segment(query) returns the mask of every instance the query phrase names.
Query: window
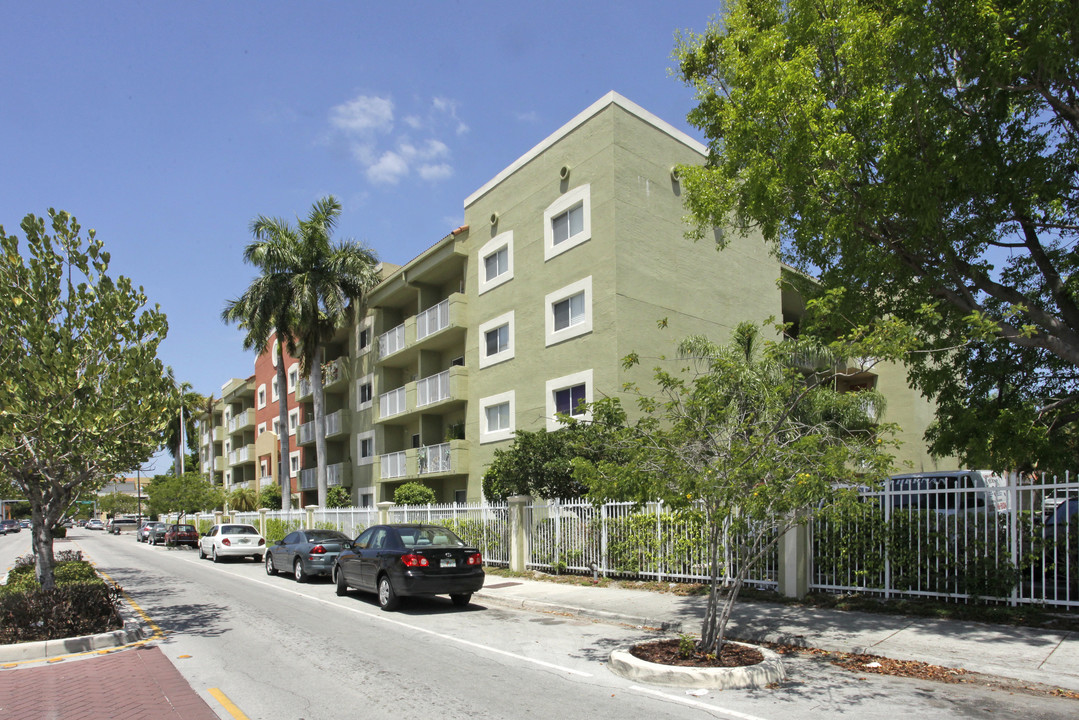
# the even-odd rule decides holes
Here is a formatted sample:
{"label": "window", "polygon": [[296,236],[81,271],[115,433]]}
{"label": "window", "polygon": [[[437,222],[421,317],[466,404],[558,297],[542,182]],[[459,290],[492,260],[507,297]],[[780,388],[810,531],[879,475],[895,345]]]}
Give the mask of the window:
{"label": "window", "polygon": [[514,416],[515,398],[513,390],[508,392],[479,399],[480,415],[480,442],[484,443],[505,440],[512,438],[514,427]]}
{"label": "window", "polygon": [[356,384],[357,392],[357,411],[371,407],[373,400],[373,379],[371,374],[357,380]]}
{"label": "window", "polygon": [[295,451],[290,454],[290,477],[294,477],[298,475],[300,470],[300,451]]}
{"label": "window", "polygon": [[299,424],[299,407],[289,412],[288,416],[289,432],[290,435],[294,435]]}
{"label": "window", "polygon": [[364,465],[373,463],[375,454],[374,449],[374,432],[368,432],[357,436],[357,459],[357,465]]}
{"label": "window", "polygon": [[583,231],[583,205],[578,205],[568,211],[551,219],[552,226],[553,244],[558,245],[577,235]]}
{"label": "window", "polygon": [[558,255],[589,240],[591,235],[590,185],[586,184],[568,191],[549,206],[544,213],[544,260],[549,260]]}
{"label": "window", "polygon": [[257,393],[257,406],[260,410],[266,406],[266,391],[265,384],[259,386]]}
{"label": "window", "polygon": [[479,325],[480,346],[479,351],[479,364],[481,368],[514,358],[514,311],[509,312],[491,319]]}
{"label": "window", "polygon": [[546,345],[549,346],[592,331],[592,277],[589,276],[547,295],[545,299],[546,307]]}
{"label": "window", "polygon": [[358,352],[364,352],[369,348],[370,344],[371,332],[370,328],[364,328],[359,331],[357,339],[357,348]]}
{"label": "window", "polygon": [[274,377],[271,383],[271,400],[276,402],[279,398],[279,395],[277,378]]}
{"label": "window", "polygon": [[509,231],[498,235],[482,246],[477,253],[479,262],[478,293],[481,294],[508,281],[513,278],[513,232]]}
{"label": "window", "polygon": [[582,384],[571,387],[555,391],[555,408],[556,412],[574,416],[583,415],[585,410],[580,405],[585,402],[585,385]]}
{"label": "window", "polygon": [[298,369],[296,365],[293,365],[288,372],[287,378],[288,392],[294,392],[298,381]]}
{"label": "window", "polygon": [[552,308],[554,315],[554,328],[556,332],[584,322],[585,318],[585,296],[583,291],[564,300],[554,303]]}
{"label": "window", "polygon": [[584,371],[546,381],[546,405],[547,431],[553,431],[563,427],[556,417],[557,413],[563,413],[580,418],[587,418],[588,414],[580,407],[581,402],[591,403],[593,399],[593,370],[589,369]]}
{"label": "window", "polygon": [[266,423],[260,423],[256,429],[256,438],[258,437],[266,431],[267,427]]}
{"label": "window", "polygon": [[454,500],[456,504],[465,504],[467,501],[467,490],[454,490]]}
{"label": "window", "polygon": [[274,418],[272,421],[272,429],[275,435],[279,435],[279,418]]}

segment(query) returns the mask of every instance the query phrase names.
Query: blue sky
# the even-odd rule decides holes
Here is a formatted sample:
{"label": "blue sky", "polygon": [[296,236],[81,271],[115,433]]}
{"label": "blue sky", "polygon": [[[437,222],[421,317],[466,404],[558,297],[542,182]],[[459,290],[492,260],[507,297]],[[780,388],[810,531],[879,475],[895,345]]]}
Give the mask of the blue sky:
{"label": "blue sky", "polygon": [[225,301],[240,294],[254,275],[241,259],[252,218],[262,214],[294,219],[322,195],[335,194],[345,205],[337,237],[363,241],[383,260],[402,264],[463,222],[463,198],[601,96],[614,89],[697,139],[701,135],[685,123],[693,92],[669,74],[676,30],[703,31],[720,1],[532,2],[65,2],[0,0],[0,222],[10,234],[29,211],[42,216],[50,206],[72,212],[85,228],[94,227],[112,255],[112,273],[130,276],[167,314],[171,326],[161,357],[201,393],[217,393],[227,378],[252,374],[254,356],[241,348],[241,333],[218,319]]}

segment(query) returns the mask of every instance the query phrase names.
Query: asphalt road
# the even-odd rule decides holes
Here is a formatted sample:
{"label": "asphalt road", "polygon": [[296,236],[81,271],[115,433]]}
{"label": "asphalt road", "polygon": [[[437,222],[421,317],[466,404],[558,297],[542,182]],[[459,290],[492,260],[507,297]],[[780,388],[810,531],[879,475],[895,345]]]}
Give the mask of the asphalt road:
{"label": "asphalt road", "polygon": [[[246,560],[214,564],[190,549],[169,549],[137,543],[132,534],[113,536],[77,529],[56,548],[77,547],[111,577],[165,634],[157,644],[221,718],[232,717],[207,690],[217,687],[250,719],[398,718],[403,717],[478,718],[730,718],[734,720],[766,720],[815,716],[894,720],[897,712],[920,718],[1074,718],[1079,711],[1077,701],[1015,694],[976,687],[853,674],[808,657],[787,662],[789,680],[776,688],[690,695],[679,689],[639,685],[615,676],[604,666],[610,650],[652,636],[639,629],[475,604],[465,609],[453,608],[448,599],[412,600],[398,613],[381,612],[373,597],[356,593],[339,599],[328,581],[300,584],[287,577],[268,577],[261,565]],[[30,551],[28,533],[0,538],[0,572],[18,555]]]}

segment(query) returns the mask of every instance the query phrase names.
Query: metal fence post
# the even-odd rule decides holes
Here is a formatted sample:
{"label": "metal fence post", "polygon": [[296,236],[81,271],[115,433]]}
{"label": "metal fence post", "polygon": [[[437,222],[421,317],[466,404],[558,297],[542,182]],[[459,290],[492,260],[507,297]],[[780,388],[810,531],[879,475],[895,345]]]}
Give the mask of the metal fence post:
{"label": "metal fence post", "polygon": [[526,519],[527,505],[533,501],[530,495],[518,495],[508,498],[510,529],[510,548],[509,565],[511,571],[522,572],[526,570],[529,553],[529,524]]}

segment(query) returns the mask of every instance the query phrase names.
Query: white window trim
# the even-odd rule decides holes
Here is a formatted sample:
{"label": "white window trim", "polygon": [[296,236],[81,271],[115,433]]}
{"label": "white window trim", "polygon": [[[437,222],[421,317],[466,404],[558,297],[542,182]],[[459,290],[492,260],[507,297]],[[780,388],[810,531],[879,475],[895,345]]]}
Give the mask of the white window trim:
{"label": "white window trim", "polygon": [[[515,390],[485,397],[479,400],[480,444],[507,440],[512,438],[515,430]],[[487,431],[486,408],[508,402],[509,427],[503,430]]]}
{"label": "white window trim", "polygon": [[271,381],[271,401],[275,402],[279,400],[278,384],[276,376]]}
{"label": "white window trim", "polygon": [[279,436],[279,418],[275,417],[272,421],[271,430],[274,434]]}
{"label": "white window trim", "polygon": [[[515,330],[514,311],[510,311],[478,325],[479,347],[479,367],[483,368],[514,358],[514,344]],[[504,325],[508,325],[508,341],[506,349],[492,355],[486,355],[486,335],[488,331],[493,330]]]}
{"label": "white window trim", "polygon": [[[480,248],[477,253],[478,283],[478,294],[482,294],[512,279],[514,275],[514,258],[513,235],[512,231],[507,231],[496,236]],[[486,280],[485,259],[501,249],[507,247],[507,271],[490,280]]]}
{"label": "white window trim", "polygon": [[257,401],[257,408],[260,409],[264,408],[266,405],[266,384],[260,384],[257,389],[256,395]]}
{"label": "white window trim", "polygon": [[[374,431],[368,431],[357,435],[356,457],[358,466],[368,465],[373,464],[377,454],[375,451],[375,435]],[[372,454],[367,457],[362,457],[362,441],[368,438],[372,444]]]}
{"label": "white window trim", "polygon": [[[356,411],[368,409],[373,407],[374,393],[374,387],[373,374],[369,374],[356,380]],[[372,390],[370,400],[362,402],[360,393],[361,387],[366,384],[371,384]]]}
{"label": "white window trim", "polygon": [[[290,452],[290,461],[289,465],[290,469],[290,477],[297,477],[301,470],[301,451],[297,450],[297,451]],[[296,463],[292,463],[294,459]]]}
{"label": "white window trim", "polygon": [[276,369],[278,362],[278,357],[280,346],[279,342],[275,339],[274,343],[272,345],[270,349],[272,366]]}
{"label": "white window trim", "polygon": [[[357,326],[356,335],[356,357],[370,352],[375,343],[375,339],[373,336],[373,324],[372,319],[369,315]],[[360,335],[365,329],[368,334],[368,345],[360,347]]]}
{"label": "white window trim", "polygon": [[289,425],[289,435],[292,436],[296,435],[300,423],[299,408],[295,408],[288,413]]}
{"label": "white window trim", "polygon": [[[289,393],[294,393],[299,379],[299,372],[298,363],[293,363],[288,369],[286,373],[287,383]],[[293,375],[293,371],[295,371],[295,376]]]}
{"label": "white window trim", "polygon": [[267,431],[267,426],[265,422],[258,424],[256,431],[256,438],[260,436]]}
{"label": "white window trim", "polygon": [[[546,381],[546,429],[553,432],[564,426],[557,420],[554,395],[556,391],[584,384],[585,388],[585,402],[590,403],[594,402],[593,368]],[[591,420],[591,413],[589,412],[582,416],[575,416],[581,419]]]}
{"label": "white window trim", "polygon": [[[568,191],[552,203],[544,212],[544,260],[547,261],[589,240],[591,235],[590,184],[584,184]],[[571,209],[578,204],[582,205],[583,216],[582,231],[555,246],[552,222],[553,218]]]}
{"label": "white window trim", "polygon": [[[545,345],[550,346],[591,332],[593,327],[592,296],[592,275],[559,289],[545,296]],[[583,321],[558,331],[554,330],[554,305],[583,291],[584,293],[585,316]]]}

